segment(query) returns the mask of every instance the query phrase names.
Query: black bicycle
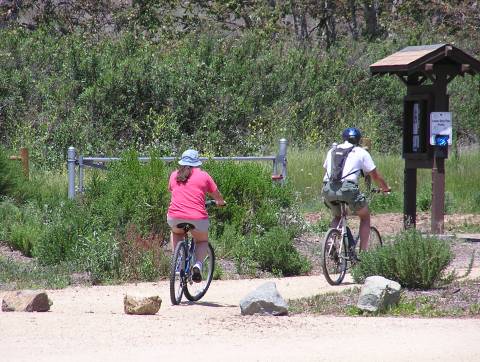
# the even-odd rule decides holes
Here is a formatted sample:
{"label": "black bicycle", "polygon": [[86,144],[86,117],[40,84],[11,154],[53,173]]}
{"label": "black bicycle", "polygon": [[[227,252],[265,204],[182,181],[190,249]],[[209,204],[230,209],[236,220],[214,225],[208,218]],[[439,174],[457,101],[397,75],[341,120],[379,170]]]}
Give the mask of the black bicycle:
{"label": "black bicycle", "polygon": [[[181,223],[177,227],[183,229],[185,233],[185,239],[177,243],[171,263],[170,272],[170,297],[173,305],[178,305],[181,301],[183,294],[190,301],[198,301],[205,295],[211,283],[213,277],[215,262],[215,256],[213,248],[208,242],[207,254],[204,260],[202,260],[201,281],[196,283],[193,279],[193,267],[196,263],[195,252],[195,243],[189,232],[190,230],[194,229],[194,225],[187,223]],[[214,200],[210,200],[205,203],[207,207],[216,204]]]}
{"label": "black bicycle", "polygon": [[[341,217],[337,226],[328,230],[322,245],[322,267],[323,273],[327,281],[331,285],[339,285],[343,280],[349,267],[352,267],[358,261],[359,245],[359,236],[354,238],[350,229],[347,224],[347,204],[344,202],[340,202],[341,210]],[[368,250],[384,245],[379,231],[374,226],[371,226]]]}

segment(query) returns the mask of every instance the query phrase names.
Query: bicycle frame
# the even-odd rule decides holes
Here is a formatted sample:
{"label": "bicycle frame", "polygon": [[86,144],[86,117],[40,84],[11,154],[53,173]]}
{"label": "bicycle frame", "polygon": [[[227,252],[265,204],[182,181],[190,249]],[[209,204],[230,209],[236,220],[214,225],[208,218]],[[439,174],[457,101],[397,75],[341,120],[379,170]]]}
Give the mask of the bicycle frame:
{"label": "bicycle frame", "polygon": [[[349,246],[346,253],[347,257],[346,260],[347,262],[352,260],[352,252],[350,249],[350,244],[348,239],[347,224],[347,204],[344,202],[340,202],[341,212],[340,220],[335,228],[340,231],[342,240],[340,244],[339,254],[340,258],[343,258],[343,249],[345,245]],[[329,252],[331,252],[332,245],[331,244]]]}
{"label": "bicycle frame", "polygon": [[188,226],[184,227],[185,235],[185,236],[184,240],[187,245],[187,253],[185,263],[185,272],[184,276],[187,283],[191,277],[190,269],[193,264],[194,264],[195,260],[194,261],[195,249],[195,243],[193,239],[189,233],[189,228]]}

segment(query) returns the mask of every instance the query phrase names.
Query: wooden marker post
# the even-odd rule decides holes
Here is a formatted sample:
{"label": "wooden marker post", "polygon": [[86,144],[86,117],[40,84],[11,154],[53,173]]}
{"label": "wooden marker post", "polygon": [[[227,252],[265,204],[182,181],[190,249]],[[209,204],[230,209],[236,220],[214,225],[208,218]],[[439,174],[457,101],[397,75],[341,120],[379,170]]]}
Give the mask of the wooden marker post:
{"label": "wooden marker post", "polygon": [[20,155],[18,156],[16,155],[10,156],[9,160],[17,160],[22,162],[22,168],[26,179],[29,179],[29,153],[27,148],[21,148],[20,151]]}

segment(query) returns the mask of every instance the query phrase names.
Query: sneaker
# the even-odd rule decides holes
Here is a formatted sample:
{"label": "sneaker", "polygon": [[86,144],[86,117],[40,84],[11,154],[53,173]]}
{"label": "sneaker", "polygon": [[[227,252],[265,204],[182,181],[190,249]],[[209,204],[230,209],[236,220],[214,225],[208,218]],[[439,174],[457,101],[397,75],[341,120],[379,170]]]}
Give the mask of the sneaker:
{"label": "sneaker", "polygon": [[202,280],[201,269],[202,271],[202,266],[200,262],[197,262],[193,267],[192,280],[197,283],[201,282]]}

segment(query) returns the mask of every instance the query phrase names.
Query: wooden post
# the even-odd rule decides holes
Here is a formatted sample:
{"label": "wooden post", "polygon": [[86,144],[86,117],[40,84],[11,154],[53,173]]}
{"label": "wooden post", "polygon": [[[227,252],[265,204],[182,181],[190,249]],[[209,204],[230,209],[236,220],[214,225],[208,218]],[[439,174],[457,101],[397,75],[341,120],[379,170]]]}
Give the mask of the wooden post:
{"label": "wooden post", "polygon": [[[369,152],[371,152],[371,147],[372,143],[370,138],[361,138],[361,143],[360,141],[362,148],[363,148]],[[371,177],[370,175],[366,175],[364,179],[366,191],[369,192],[371,191],[371,186],[372,182]]]}
{"label": "wooden post", "polygon": [[432,169],[432,197],[431,220],[431,230],[433,234],[442,234],[444,231],[444,215],[445,193],[445,159],[434,157],[434,165]]}
{"label": "wooden post", "polygon": [[29,153],[27,148],[21,148],[20,150],[20,154],[23,170],[25,176],[28,181],[29,177]]}
{"label": "wooden post", "polygon": [[404,171],[404,229],[412,228],[416,228],[416,199],[417,177],[417,168],[405,168]]}
{"label": "wooden post", "polygon": [[21,148],[20,150],[20,154],[19,156],[15,155],[8,158],[11,160],[17,160],[22,162],[22,167],[24,175],[26,179],[29,179],[29,153],[27,148]]}
{"label": "wooden post", "polygon": [[[439,157],[438,156],[435,149],[432,170],[432,185],[431,230],[432,234],[442,234],[444,231],[445,194],[445,156]],[[449,74],[455,74],[453,69],[449,66],[438,66],[436,81],[434,84],[435,98],[435,112],[449,112],[449,96],[447,92],[447,87],[448,83],[454,77]]]}

